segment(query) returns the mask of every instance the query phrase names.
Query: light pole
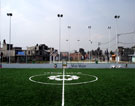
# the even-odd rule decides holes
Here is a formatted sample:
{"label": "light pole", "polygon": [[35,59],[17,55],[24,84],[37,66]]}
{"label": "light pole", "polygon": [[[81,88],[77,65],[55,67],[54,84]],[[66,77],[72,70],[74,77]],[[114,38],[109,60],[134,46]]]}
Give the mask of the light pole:
{"label": "light pole", "polygon": [[110,40],[111,30],[111,26],[108,26],[109,34],[109,51],[108,49],[109,55],[109,63],[110,61]]}
{"label": "light pole", "polygon": [[115,15],[114,17],[116,21],[116,62],[118,65],[118,24],[117,20],[121,17],[119,15]]}
{"label": "light pole", "polygon": [[[0,49],[1,47],[1,0],[0,1]],[[0,53],[1,53],[1,52],[0,51]]]}
{"label": "light pole", "polygon": [[[68,39],[66,40],[67,44],[67,48],[69,48],[68,42],[69,40]],[[67,59],[68,57],[67,61],[69,58],[68,53],[68,49],[67,52]]]}
{"label": "light pole", "polygon": [[[92,43],[91,36],[91,26],[88,26],[89,32],[89,36],[90,48]],[[91,61],[90,49],[89,52],[89,61]]]}
{"label": "light pole", "polygon": [[9,65],[11,61],[10,59],[10,55],[11,55],[10,51],[11,47],[10,49],[11,45],[11,17],[14,15],[11,13],[7,13],[7,17],[8,15],[10,17],[9,28]]}
{"label": "light pole", "polygon": [[101,42],[98,42],[98,62],[99,60],[99,55]]}
{"label": "light pole", "polygon": [[79,44],[80,40],[77,40],[78,44],[78,63],[79,61]]}
{"label": "light pole", "polygon": [[[0,51],[1,49],[1,0],[0,1]],[[2,61],[1,57],[2,58],[1,54],[1,50],[0,52],[0,66],[2,62],[1,59]]]}
{"label": "light pole", "polygon": [[60,58],[61,46],[61,19],[63,16],[63,14],[57,14],[57,15],[59,19],[59,60],[60,62]]}
{"label": "light pole", "polygon": [[67,26],[69,34],[69,55],[68,59],[69,57],[69,63],[70,61],[70,44],[71,40],[70,39],[70,32],[71,26]]}

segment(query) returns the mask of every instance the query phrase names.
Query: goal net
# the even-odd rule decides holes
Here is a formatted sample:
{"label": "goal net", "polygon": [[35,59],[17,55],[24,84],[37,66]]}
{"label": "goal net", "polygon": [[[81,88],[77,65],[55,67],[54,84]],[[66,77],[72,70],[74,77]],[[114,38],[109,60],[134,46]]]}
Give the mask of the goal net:
{"label": "goal net", "polygon": [[127,33],[124,33],[118,34],[118,46],[125,48],[131,48],[135,46],[135,32],[131,32]]}
{"label": "goal net", "polygon": [[67,62],[64,58],[62,61],[62,68],[67,68]]}

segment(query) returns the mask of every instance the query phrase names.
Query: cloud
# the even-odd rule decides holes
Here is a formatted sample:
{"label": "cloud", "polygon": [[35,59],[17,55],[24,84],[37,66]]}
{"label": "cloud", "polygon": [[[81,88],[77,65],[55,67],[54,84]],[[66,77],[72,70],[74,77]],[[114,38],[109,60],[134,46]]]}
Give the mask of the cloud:
{"label": "cloud", "polygon": [[[7,16],[6,15],[7,12],[11,12],[13,13],[12,22],[12,41],[15,45],[24,46],[34,45],[38,43],[44,43],[52,47],[58,48],[59,32],[59,25],[59,21],[57,15],[58,13],[62,13],[64,16],[62,19],[62,48],[64,51],[67,47],[67,46],[64,40],[68,38],[68,34],[67,27],[69,24],[71,27],[72,46],[72,50],[77,49],[78,49],[78,45],[76,44],[76,40],[78,39],[82,39],[80,43],[80,46],[86,48],[88,51],[89,47],[89,42],[85,42],[88,40],[88,25],[92,25],[91,31],[92,35],[92,39],[96,42],[104,42],[108,39],[108,32],[107,28],[108,26],[112,26],[112,37],[116,36],[115,35],[115,22],[114,18],[113,18],[115,14],[120,14],[121,16],[118,23],[119,27],[119,32],[127,32],[131,30],[132,30],[135,25],[135,20],[134,22],[135,15],[133,14],[134,10],[132,10],[131,4],[133,0],[128,1],[126,0],[115,0],[111,1],[105,0],[11,0],[5,0],[3,1],[2,2],[2,38],[8,39],[8,30],[9,20]],[[95,43],[93,47],[97,48],[97,44]]]}

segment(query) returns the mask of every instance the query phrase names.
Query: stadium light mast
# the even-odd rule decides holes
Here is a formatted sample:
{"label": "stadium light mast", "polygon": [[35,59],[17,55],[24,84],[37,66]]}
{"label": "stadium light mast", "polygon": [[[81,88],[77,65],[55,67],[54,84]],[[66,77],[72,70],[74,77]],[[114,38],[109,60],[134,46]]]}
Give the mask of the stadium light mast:
{"label": "stadium light mast", "polygon": [[118,65],[118,35],[119,37],[118,32],[118,19],[121,17],[119,15],[115,15],[114,17],[116,21],[116,62]]}
{"label": "stadium light mast", "polygon": [[[1,0],[0,1],[0,49],[1,47]],[[0,51],[0,53],[1,53],[1,52]]]}
{"label": "stadium light mast", "polygon": [[67,26],[69,34],[69,55],[68,59],[69,57],[69,63],[70,61],[70,42],[71,44],[70,36],[70,32],[71,26]]}
{"label": "stadium light mast", "polygon": [[80,40],[77,40],[78,44],[78,63],[79,61],[79,44]]}
{"label": "stadium light mast", "polygon": [[[92,41],[91,38],[91,26],[88,26],[89,32],[89,36],[90,48],[91,48]],[[91,61],[90,49],[89,52],[89,61]]]}
{"label": "stadium light mast", "polygon": [[[0,51],[1,49],[1,0],[0,1]],[[1,51],[0,52],[0,65],[1,65],[2,61],[1,60],[2,60]],[[1,66],[0,66],[0,67],[1,67]]]}
{"label": "stadium light mast", "polygon": [[[99,50],[101,43],[101,42],[98,42],[98,48]],[[99,52],[100,52],[98,49],[98,61],[99,61]]]}
{"label": "stadium light mast", "polygon": [[60,62],[60,58],[61,46],[61,19],[63,16],[63,14],[57,14],[57,15],[59,19],[59,60]]}
{"label": "stadium light mast", "polygon": [[10,49],[11,45],[11,17],[14,15],[11,13],[7,13],[7,17],[8,15],[10,17],[9,28],[9,65],[11,62],[11,58],[10,60],[11,55],[10,51],[11,47]]}
{"label": "stadium light mast", "polygon": [[110,42],[111,30],[111,26],[108,26],[109,34],[109,51],[108,49],[109,55],[109,63],[110,61],[110,50],[111,52],[110,47]]}
{"label": "stadium light mast", "polygon": [[[69,40],[68,39],[66,40],[67,44],[67,48],[69,48],[69,45],[68,44]],[[67,49],[67,53],[68,55],[68,51]],[[69,55],[68,58],[69,60]]]}

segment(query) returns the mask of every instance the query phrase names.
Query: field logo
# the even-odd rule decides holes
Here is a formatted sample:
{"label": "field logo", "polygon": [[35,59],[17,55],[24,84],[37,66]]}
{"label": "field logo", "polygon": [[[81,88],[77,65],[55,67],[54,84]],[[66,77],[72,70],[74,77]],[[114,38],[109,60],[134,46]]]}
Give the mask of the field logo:
{"label": "field logo", "polygon": [[[65,75],[64,78],[65,81],[77,80],[81,77],[74,75]],[[49,76],[48,78],[51,80],[62,81],[63,79],[63,75],[57,75],[55,76]]]}

